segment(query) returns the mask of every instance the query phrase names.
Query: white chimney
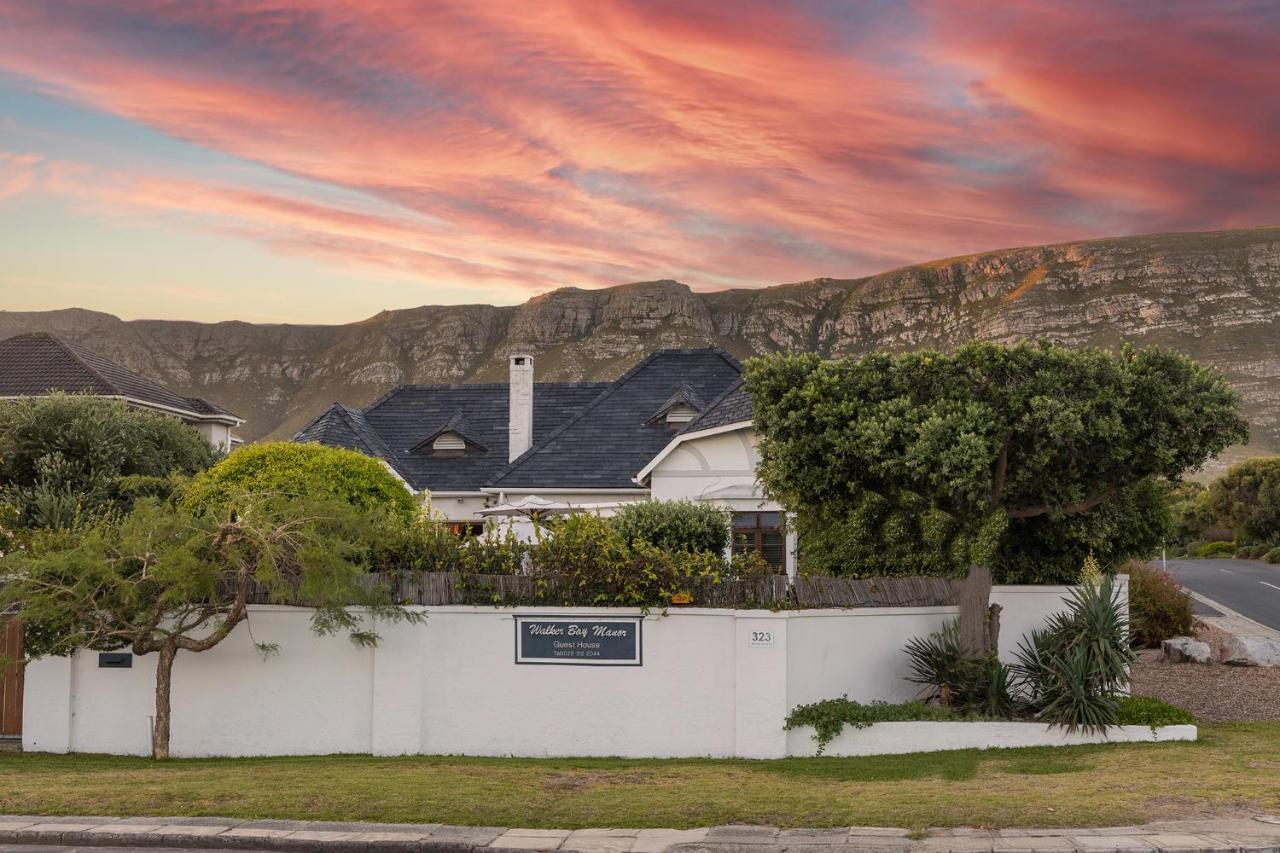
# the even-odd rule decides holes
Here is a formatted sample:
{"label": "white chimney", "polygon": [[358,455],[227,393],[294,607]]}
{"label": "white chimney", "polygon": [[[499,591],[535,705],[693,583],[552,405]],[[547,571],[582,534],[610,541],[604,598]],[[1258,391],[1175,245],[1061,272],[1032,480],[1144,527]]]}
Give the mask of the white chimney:
{"label": "white chimney", "polygon": [[533,422],[533,397],[534,377],[532,356],[525,354],[514,354],[510,356],[509,369],[509,461],[513,461],[530,448],[532,444]]}

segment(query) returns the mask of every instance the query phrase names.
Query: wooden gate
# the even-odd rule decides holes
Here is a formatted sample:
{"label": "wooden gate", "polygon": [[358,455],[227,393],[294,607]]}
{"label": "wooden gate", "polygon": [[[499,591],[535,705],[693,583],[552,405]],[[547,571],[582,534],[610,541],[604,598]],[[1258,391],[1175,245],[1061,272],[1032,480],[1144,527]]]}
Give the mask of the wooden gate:
{"label": "wooden gate", "polygon": [[7,738],[20,737],[22,732],[23,690],[23,632],[21,620],[17,618],[8,618],[0,622],[0,737]]}

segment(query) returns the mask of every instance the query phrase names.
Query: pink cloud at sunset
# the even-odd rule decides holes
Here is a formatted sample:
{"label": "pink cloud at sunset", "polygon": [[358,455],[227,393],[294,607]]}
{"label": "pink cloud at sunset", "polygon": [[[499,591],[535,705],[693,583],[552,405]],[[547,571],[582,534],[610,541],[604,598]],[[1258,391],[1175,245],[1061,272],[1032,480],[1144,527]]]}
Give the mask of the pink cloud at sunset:
{"label": "pink cloud at sunset", "polygon": [[[338,3],[133,0],[116,3],[0,0],[0,104],[11,95],[17,122],[40,124],[33,102],[53,101],[83,112],[86,126],[109,119],[178,140],[191,153],[152,163],[142,151],[126,164],[88,146],[83,158],[94,179],[50,182],[44,149],[0,155],[0,209],[41,193],[102,219],[159,216],[220,239],[254,243],[287,258],[414,281],[423,303],[444,285],[518,300],[555,287],[674,277],[704,289],[876,272],[892,266],[997,247],[1127,233],[1267,224],[1280,220],[1280,160],[1277,156],[1280,11],[1267,3],[1027,3],[643,2],[639,0]],[[245,166],[217,171],[202,151]]]}

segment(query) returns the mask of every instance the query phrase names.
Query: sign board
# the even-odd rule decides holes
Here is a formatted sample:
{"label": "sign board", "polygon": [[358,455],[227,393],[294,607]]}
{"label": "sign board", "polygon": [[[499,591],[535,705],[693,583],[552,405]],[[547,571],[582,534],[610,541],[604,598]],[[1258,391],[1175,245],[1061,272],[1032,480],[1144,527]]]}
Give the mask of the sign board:
{"label": "sign board", "polygon": [[762,629],[760,630],[751,630],[749,633],[749,645],[752,647],[773,647],[775,644],[775,632],[771,629]]}
{"label": "sign board", "polygon": [[515,664],[547,664],[613,666],[642,666],[642,616],[597,618],[562,615],[515,615]]}

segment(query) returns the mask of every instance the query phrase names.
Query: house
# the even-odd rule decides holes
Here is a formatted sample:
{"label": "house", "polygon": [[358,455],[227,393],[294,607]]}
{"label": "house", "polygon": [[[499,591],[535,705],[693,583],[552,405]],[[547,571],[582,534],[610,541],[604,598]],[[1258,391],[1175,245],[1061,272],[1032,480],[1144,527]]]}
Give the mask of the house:
{"label": "house", "polygon": [[232,431],[244,422],[239,416],[204,398],[183,396],[116,363],[76,343],[49,333],[27,333],[0,340],[0,400],[46,395],[52,392],[81,393],[122,400],[131,407],[159,412],[177,417],[198,431],[217,449],[227,451],[241,442]]}
{"label": "house", "polygon": [[755,480],[754,438],[750,428],[750,402],[742,385],[741,364],[720,348],[656,350],[612,382],[534,382],[534,357],[523,353],[509,356],[509,383],[399,386],[362,410],[336,403],[301,429],[293,439],[351,448],[381,459],[415,491],[428,493],[433,508],[458,529],[481,526],[486,508],[536,497],[607,512],[621,503],[655,497],[709,501],[734,511],[735,547],[753,547],[779,568],[790,565],[795,542],[788,549],[781,508],[764,499]]}

